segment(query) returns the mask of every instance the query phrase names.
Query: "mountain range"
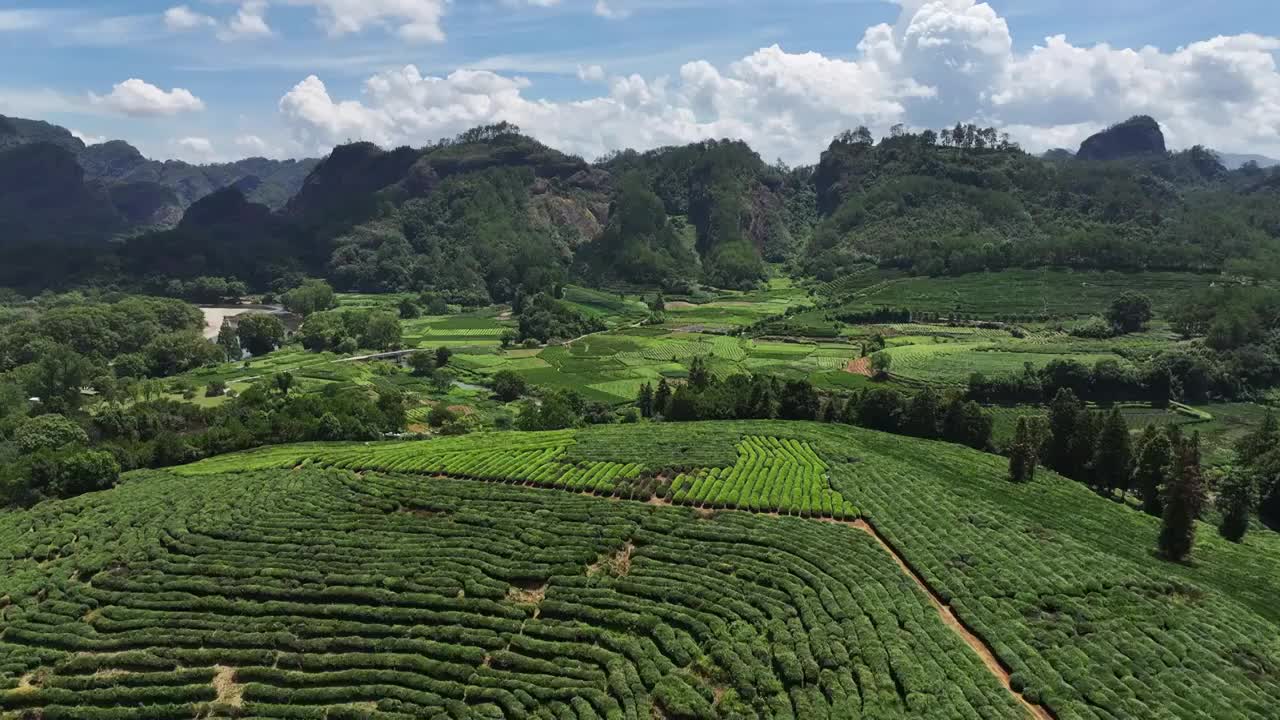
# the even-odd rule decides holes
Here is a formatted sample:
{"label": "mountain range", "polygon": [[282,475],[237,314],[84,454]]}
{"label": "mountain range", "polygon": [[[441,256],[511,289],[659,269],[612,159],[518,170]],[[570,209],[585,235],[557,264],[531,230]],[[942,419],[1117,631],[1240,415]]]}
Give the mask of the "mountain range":
{"label": "mountain range", "polygon": [[318,160],[273,160],[257,157],[226,163],[195,165],[175,160],[160,161],[147,159],[136,148],[119,139],[88,146],[65,128],[42,121],[0,116],[0,152],[26,145],[47,145],[51,163],[56,149],[71,154],[83,172],[83,181],[88,185],[99,185],[112,195],[127,228],[150,227],[173,227],[193,203],[217,190],[234,185],[253,201],[275,209],[282,207],[298,190]]}
{"label": "mountain range", "polygon": [[435,292],[459,304],[512,301],[521,290],[571,280],[686,288],[698,283],[749,288],[766,276],[770,262],[829,280],[869,262],[925,274],[953,274],[1017,266],[1148,269],[1280,271],[1280,173],[1251,165],[1232,170],[1220,156],[1202,146],[1170,153],[1157,120],[1139,115],[1088,138],[1076,153],[1027,154],[996,129],[957,124],[954,129],[911,133],[899,128],[877,142],[864,127],[832,140],[814,167],[768,165],[746,143],[724,139],[645,151],[622,150],[592,163],[546,146],[506,123],[481,127],[425,147],[385,149],[364,141],[340,146],[321,160],[277,161],[255,158],[215,166],[153,161],[119,140],[87,147],[64,128],[37,121],[0,117],[0,285],[37,289],[79,283],[124,284],[162,292],[169,281],[205,277],[236,278],[262,290],[305,275],[323,276],[342,290]]}

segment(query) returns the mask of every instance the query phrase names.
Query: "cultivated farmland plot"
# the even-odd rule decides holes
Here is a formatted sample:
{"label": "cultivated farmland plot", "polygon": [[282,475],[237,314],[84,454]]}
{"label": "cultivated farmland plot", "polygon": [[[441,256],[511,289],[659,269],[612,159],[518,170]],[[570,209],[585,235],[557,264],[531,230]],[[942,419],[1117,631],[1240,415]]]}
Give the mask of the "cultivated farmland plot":
{"label": "cultivated farmland plot", "polygon": [[1001,272],[971,274],[960,277],[898,277],[888,272],[883,283],[851,294],[843,309],[857,312],[889,307],[946,316],[953,313],[985,319],[1007,318],[1032,319],[1066,319],[1100,314],[1116,296],[1127,290],[1142,292],[1152,298],[1158,315],[1162,314],[1187,295],[1206,289],[1219,279],[1215,276],[1186,273],[1166,273],[1072,272],[1048,270],[1010,270]]}
{"label": "cultivated farmland plot", "polygon": [[[429,441],[281,446],[211,459],[170,472],[135,472],[117,489],[0,516],[0,711],[17,717],[555,717],[1018,718],[1272,718],[1280,696],[1280,541],[1264,532],[1232,545],[1202,527],[1193,565],[1169,565],[1150,556],[1157,522],[1045,471],[1030,485],[1010,485],[1001,459],[953,446],[824,424],[719,422],[483,435]],[[950,613],[972,633],[943,623]]]}

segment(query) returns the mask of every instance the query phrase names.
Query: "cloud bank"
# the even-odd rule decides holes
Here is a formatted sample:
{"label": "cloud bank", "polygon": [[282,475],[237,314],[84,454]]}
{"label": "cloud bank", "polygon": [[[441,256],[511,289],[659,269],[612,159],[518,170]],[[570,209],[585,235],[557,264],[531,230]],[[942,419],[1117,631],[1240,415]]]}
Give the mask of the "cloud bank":
{"label": "cloud bank", "polygon": [[[1002,126],[1031,149],[1073,145],[1098,128],[1136,114],[1151,114],[1163,123],[1173,146],[1206,143],[1216,147],[1280,151],[1280,77],[1275,60],[1280,38],[1251,35],[1213,38],[1170,51],[1073,45],[1065,36],[1051,36],[1025,53],[1016,52],[1007,22],[990,5],[972,0],[903,0],[899,22],[866,28],[850,60],[770,46],[723,66],[692,59],[672,77],[604,76],[598,68],[583,69],[583,79],[606,82],[609,92],[577,101],[553,102],[533,97],[528,79],[485,71],[459,70],[445,76],[424,75],[413,64],[368,77],[359,98],[334,97],[316,74],[305,78],[283,96],[278,106],[296,142],[318,153],[351,137],[388,145],[420,145],[482,123],[508,120],[555,147],[590,157],[623,147],[647,148],[719,137],[744,138],[766,157],[811,163],[831,136],[846,128],[864,124],[881,133],[894,123],[937,128],[962,120]],[[400,30],[432,39],[443,7],[440,3],[321,0],[289,0],[347,12],[346,20],[330,17],[333,32],[355,31],[387,13],[387,5],[417,6],[422,13],[418,30]]]}

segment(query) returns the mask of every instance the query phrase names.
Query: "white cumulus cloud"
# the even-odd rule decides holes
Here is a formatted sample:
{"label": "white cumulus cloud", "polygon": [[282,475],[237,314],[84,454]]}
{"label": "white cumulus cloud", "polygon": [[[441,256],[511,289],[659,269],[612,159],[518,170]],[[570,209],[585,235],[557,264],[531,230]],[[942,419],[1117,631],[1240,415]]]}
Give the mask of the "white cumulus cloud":
{"label": "white cumulus cloud", "polygon": [[[482,123],[510,121],[552,146],[591,157],[622,147],[644,148],[722,137],[747,139],[765,158],[811,163],[834,134],[862,123],[881,133],[897,122],[921,129],[971,121],[1002,126],[1032,150],[1074,145],[1095,130],[1134,114],[1149,113],[1161,121],[1174,147],[1203,143],[1228,151],[1280,152],[1280,74],[1276,62],[1280,38],[1258,35],[1220,36],[1171,50],[1076,45],[1057,35],[1022,53],[1016,50],[1008,23],[988,4],[971,0],[903,0],[899,21],[865,28],[851,60],[769,46],[728,64],[689,60],[672,76],[622,75],[609,79],[605,90],[586,100],[552,101],[538,98],[525,78],[465,69],[441,76],[423,75],[414,65],[371,75],[358,98],[334,97],[319,77],[310,75],[282,97],[278,107],[299,144],[318,153],[349,139],[367,139],[383,144],[423,144]],[[350,32],[386,19],[387,3],[370,0],[362,17],[345,26]],[[582,82],[605,82],[604,69],[588,65],[577,70]],[[622,5],[601,1],[613,13]],[[338,0],[325,0],[324,5],[346,5]]]}
{"label": "white cumulus cloud", "polygon": [[225,28],[218,31],[218,38],[224,41],[231,41],[245,38],[264,37],[271,36],[273,32],[267,23],[265,17],[268,3],[263,0],[250,0],[243,3],[235,14],[229,19]]}
{"label": "white cumulus cloud", "polygon": [[86,134],[75,129],[68,129],[72,136],[82,141],[87,146],[101,144],[107,141],[107,137]]}
{"label": "white cumulus cloud", "polygon": [[212,141],[204,137],[193,136],[176,139],[173,144],[177,147],[179,156],[192,162],[203,163],[211,162],[216,159],[216,151]]}
{"label": "white cumulus cloud", "polygon": [[584,82],[599,82],[604,80],[606,75],[603,67],[599,65],[589,65],[587,66],[579,65],[577,69],[577,75],[580,80]]}
{"label": "white cumulus cloud", "polygon": [[89,104],[130,116],[161,116],[203,110],[205,104],[187,89],[175,88],[167,91],[137,78],[131,78],[113,86],[112,91],[105,96],[89,93]]}
{"label": "white cumulus cloud", "polygon": [[631,10],[619,0],[597,0],[594,9],[594,13],[598,16],[605,18],[614,20],[628,18],[631,14]]}
{"label": "white cumulus cloud", "polygon": [[184,31],[196,29],[202,27],[211,27],[216,25],[216,20],[209,16],[193,11],[188,5],[179,5],[166,10],[163,15],[164,24],[170,31]]}
{"label": "white cumulus cloud", "polygon": [[386,27],[392,29],[403,38],[410,41],[444,42],[445,36],[441,23],[448,0],[284,0],[291,5],[314,7],[319,14],[318,21],[331,36],[338,36],[361,32],[370,27]]}

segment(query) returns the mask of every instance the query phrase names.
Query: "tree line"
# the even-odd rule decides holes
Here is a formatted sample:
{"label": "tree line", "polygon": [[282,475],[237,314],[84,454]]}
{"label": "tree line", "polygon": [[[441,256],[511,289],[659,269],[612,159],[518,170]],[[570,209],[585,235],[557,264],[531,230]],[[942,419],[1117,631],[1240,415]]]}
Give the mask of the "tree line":
{"label": "tree line", "polygon": [[788,379],[766,374],[734,374],[722,379],[713,374],[701,356],[692,359],[687,380],[673,384],[663,377],[656,387],[649,382],[641,386],[635,404],[643,417],[674,422],[713,420],[775,419],[842,423],[927,439],[938,439],[984,450],[992,449],[993,418],[989,412],[957,391],[941,397],[929,387],[909,397],[892,388],[874,388],[850,394],[820,394],[808,379]]}
{"label": "tree line", "polygon": [[[406,422],[403,396],[393,389],[329,386],[317,393],[294,393],[295,381],[290,373],[279,373],[260,381],[225,403],[209,408],[175,400],[153,399],[130,403],[108,402],[89,413],[0,414],[0,504],[29,504],[50,497],[66,497],[113,486],[121,472],[189,463],[208,456],[266,445],[307,441],[374,440],[402,430]],[[0,391],[0,410],[7,406]]]}
{"label": "tree line", "polygon": [[[1196,524],[1208,508],[1211,490],[1215,490],[1219,534],[1234,542],[1243,541],[1254,509],[1273,512],[1280,506],[1280,477],[1260,459],[1273,452],[1280,437],[1280,426],[1271,414],[1260,429],[1242,440],[1236,451],[1240,468],[1230,470],[1212,489],[1202,467],[1200,434],[1186,435],[1177,424],[1147,426],[1136,441],[1119,407],[1104,413],[1090,410],[1070,389],[1061,389],[1050,405],[1046,416],[1022,416],[1018,420],[1013,441],[1008,448],[1010,481],[1021,483],[1034,481],[1037,467],[1041,464],[1068,478],[1082,482],[1102,496],[1124,503],[1130,492],[1136,496],[1142,511],[1162,520],[1157,546],[1163,557],[1180,562],[1189,559],[1195,542]],[[1256,507],[1259,485],[1274,506]]]}

